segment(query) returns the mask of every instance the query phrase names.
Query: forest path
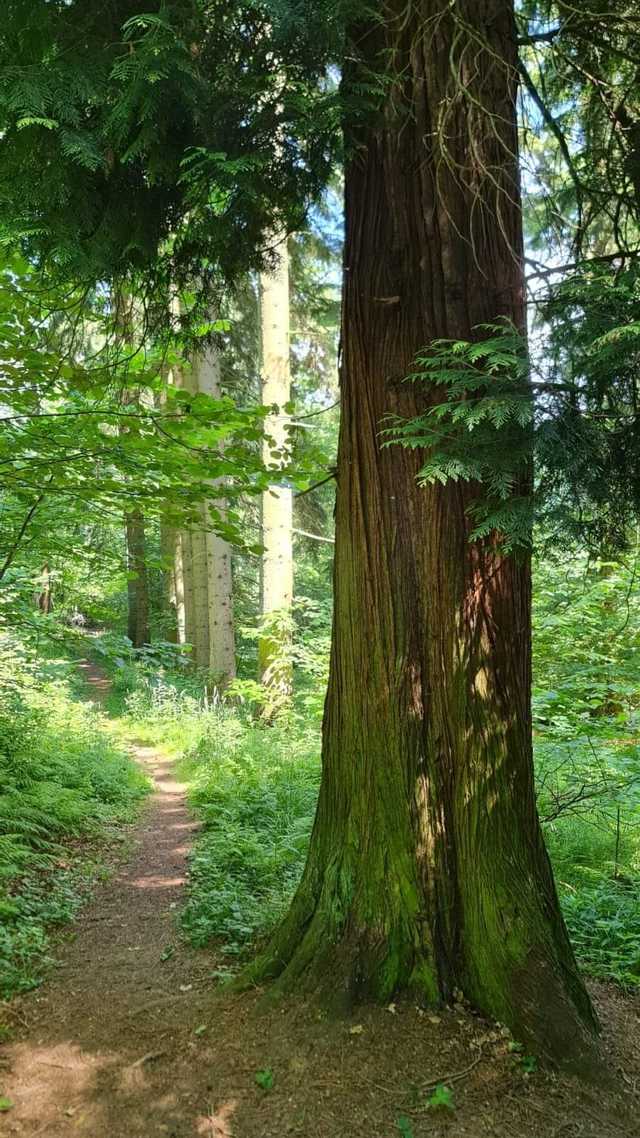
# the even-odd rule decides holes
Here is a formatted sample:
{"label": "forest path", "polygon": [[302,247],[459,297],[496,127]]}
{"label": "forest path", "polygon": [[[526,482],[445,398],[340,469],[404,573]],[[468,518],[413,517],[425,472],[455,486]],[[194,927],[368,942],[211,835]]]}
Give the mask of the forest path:
{"label": "forest path", "polygon": [[[457,1004],[432,1016],[409,1000],[383,1007],[358,1007],[347,1021],[326,1018],[315,1005],[295,999],[263,1008],[257,992],[216,997],[212,955],[190,949],[179,936],[174,920],[184,897],[187,854],[196,826],[186,806],[185,788],[174,779],[171,762],[162,751],[130,742],[133,754],[153,778],[156,787],[107,881],[101,884],[58,951],[59,965],[40,989],[10,1004],[16,1027],[0,1058],[0,1093],[14,1104],[0,1116],[0,1134],[30,1138],[363,1138],[577,1138],[639,1138],[640,1122],[640,998],[601,984],[593,989],[604,1024],[608,1066],[618,1074],[616,1088],[586,1087],[542,1073],[525,1076],[500,1033]],[[444,1081],[454,1088],[455,1110],[430,1111],[416,1089]],[[95,665],[82,665],[91,699],[102,702],[110,684]],[[263,1091],[255,1073],[268,1077],[273,1087]]]}
{"label": "forest path", "polygon": [[[0,1116],[0,1132],[53,1137],[72,1135],[119,1138],[165,1133],[171,1138],[194,1133],[195,1106],[202,1093],[202,1079],[194,1076],[192,1062],[203,1014],[205,985],[211,987],[212,957],[191,950],[178,935],[175,919],[181,903],[186,876],[186,858],[196,825],[187,808],[185,787],[174,779],[171,760],[158,749],[131,743],[131,753],[153,779],[154,788],[133,831],[125,853],[107,882],[97,886],[92,900],[79,917],[72,938],[59,951],[60,964],[41,990],[20,1001],[26,1032],[6,1052],[0,1072],[3,1093],[15,1103],[11,1111]],[[80,665],[93,700],[101,704],[109,690],[109,682],[97,666],[85,661]]]}

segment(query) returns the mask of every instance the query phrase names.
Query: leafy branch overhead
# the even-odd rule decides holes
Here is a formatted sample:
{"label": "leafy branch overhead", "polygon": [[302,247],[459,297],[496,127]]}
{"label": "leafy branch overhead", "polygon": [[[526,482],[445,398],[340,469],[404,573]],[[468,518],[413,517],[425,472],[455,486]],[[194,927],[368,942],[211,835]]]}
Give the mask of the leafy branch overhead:
{"label": "leafy branch overhead", "polygon": [[275,478],[267,475],[259,452],[268,408],[239,406],[227,395],[193,394],[169,381],[171,369],[189,370],[175,346],[149,346],[144,340],[128,345],[114,339],[112,316],[104,297],[75,298],[79,308],[71,320],[63,311],[71,302],[52,286],[43,294],[43,279],[16,255],[0,271],[0,481],[3,497],[0,537],[4,551],[2,575],[9,567],[22,540],[38,544],[41,536],[47,537],[50,558],[54,552],[51,543],[64,515],[82,525],[107,517],[119,522],[125,512],[141,508],[149,518],[187,526],[198,519],[199,504],[211,496],[211,481],[224,479],[229,506],[223,514],[213,503],[209,511],[209,526],[228,540],[248,548],[253,544],[241,530],[235,504],[241,496],[256,496]]}
{"label": "leafy branch overhead", "polygon": [[471,341],[437,340],[415,358],[415,369],[407,378],[432,392],[427,411],[407,421],[397,417],[383,430],[385,445],[397,444],[426,452],[418,477],[424,485],[461,481],[477,483],[478,493],[469,510],[471,519],[470,540],[486,537],[495,529],[502,534],[505,548],[531,544],[534,520],[541,540],[552,542],[563,534],[578,539],[597,552],[623,550],[633,539],[640,506],[640,454],[637,437],[640,325],[637,320],[640,271],[635,265],[623,271],[601,266],[574,274],[555,289],[542,310],[543,325],[532,334],[533,353],[529,355],[524,337],[508,322],[476,328],[478,339]]}
{"label": "leafy branch overhead", "polygon": [[[324,73],[338,41],[335,17],[291,21],[283,8],[267,3],[202,0],[179,3],[163,0],[156,13],[134,12],[128,0],[117,0],[105,11],[78,0],[63,5],[39,0],[29,4],[13,4],[0,53],[0,162],[2,169],[0,235],[66,281],[93,282],[143,273],[147,295],[166,300],[175,281],[211,295],[248,268],[260,268],[274,259],[269,235],[300,228],[308,202],[318,197],[330,173],[338,141],[336,93]],[[274,152],[273,138],[283,140]]]}

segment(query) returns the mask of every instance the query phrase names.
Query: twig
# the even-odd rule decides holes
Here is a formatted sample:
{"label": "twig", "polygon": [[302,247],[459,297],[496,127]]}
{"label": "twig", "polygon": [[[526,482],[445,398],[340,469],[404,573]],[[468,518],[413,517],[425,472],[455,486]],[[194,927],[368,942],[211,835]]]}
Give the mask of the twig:
{"label": "twig", "polygon": [[333,538],[323,536],[310,533],[306,531],[295,528],[293,528],[291,533],[322,542],[333,544],[335,544],[335,539]]}
{"label": "twig", "polygon": [[392,1089],[388,1087],[378,1083],[366,1077],[361,1075],[358,1080],[376,1088],[386,1094],[391,1096],[395,1096],[396,1092]]}
{"label": "twig", "polygon": [[340,405],[341,400],[337,399],[334,403],[304,415],[296,415],[296,420],[306,420],[329,411]]}
{"label": "twig", "polygon": [[441,1083],[447,1084],[447,1083],[459,1081],[469,1074],[470,1072],[478,1066],[484,1057],[484,1053],[482,1049],[475,1060],[465,1068],[459,1071],[437,1076],[425,1081],[423,1084],[424,1088],[429,1088]]}
{"label": "twig", "polygon": [[20,527],[14,542],[7,555],[0,571],[0,580],[3,578],[10,567],[16,554],[21,541],[25,534],[31,520],[44,497],[44,491],[39,494],[27,513]]}
{"label": "twig", "polygon": [[297,492],[294,496],[296,499],[311,492],[324,485],[336,477],[336,471],[332,470],[328,476],[304,490]]}
{"label": "twig", "polygon": [[167,1055],[169,1051],[165,1050],[150,1052],[144,1055],[130,1065],[131,1069],[140,1067],[147,1063],[157,1060]]}

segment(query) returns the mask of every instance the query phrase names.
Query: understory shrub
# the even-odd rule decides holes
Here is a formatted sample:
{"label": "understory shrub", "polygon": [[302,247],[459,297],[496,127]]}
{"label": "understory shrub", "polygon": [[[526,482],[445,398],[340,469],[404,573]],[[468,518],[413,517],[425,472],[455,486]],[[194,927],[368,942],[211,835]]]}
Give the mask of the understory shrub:
{"label": "understory shrub", "polygon": [[640,909],[639,898],[640,878],[626,880],[598,880],[592,884],[584,884],[578,888],[561,887],[562,906],[577,956],[584,971],[598,979],[611,980],[632,987],[640,985]]}
{"label": "understory shrub", "polygon": [[302,873],[314,814],[319,781],[318,742],[316,732],[275,725],[269,728],[244,721],[236,713],[215,709],[206,714],[202,737],[184,764],[191,782],[191,798],[204,827],[192,857],[190,894],[182,919],[184,928],[194,943],[201,946],[214,937],[221,940],[227,953],[237,954],[271,929],[284,910]]}
{"label": "understory shrub", "polygon": [[[535,677],[533,705],[536,767],[540,813],[567,923],[580,962],[589,974],[628,985],[640,983],[640,755],[637,741],[640,730],[640,583],[633,566],[615,569],[579,563],[537,567],[534,649]],[[313,634],[313,668],[306,665],[288,716],[268,726],[254,716],[246,679],[233,692],[247,703],[207,699],[202,680],[167,656],[159,665],[143,659],[119,666],[121,699],[126,706],[128,731],[184,755],[183,772],[191,787],[191,801],[203,825],[192,856],[189,894],[182,925],[195,945],[215,941],[234,958],[253,951],[256,940],[268,933],[285,909],[303,869],[319,784],[320,714],[324,672]]]}
{"label": "understory shrub", "polygon": [[16,638],[4,633],[0,637],[0,995],[5,997],[38,983],[47,950],[50,927],[70,919],[85,893],[90,861],[81,855],[79,839],[98,839],[105,835],[110,824],[130,818],[136,805],[147,789],[147,779],[109,734],[104,719],[94,707],[73,698],[69,661],[37,661]]}

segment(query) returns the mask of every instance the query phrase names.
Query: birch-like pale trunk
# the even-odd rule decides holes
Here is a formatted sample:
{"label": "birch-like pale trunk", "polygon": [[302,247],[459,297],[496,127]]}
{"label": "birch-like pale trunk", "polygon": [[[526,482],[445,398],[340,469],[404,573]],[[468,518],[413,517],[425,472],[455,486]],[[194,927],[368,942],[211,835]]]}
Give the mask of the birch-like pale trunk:
{"label": "birch-like pale trunk", "polygon": [[[290,399],[289,312],[289,266],[286,240],[280,245],[278,262],[273,272],[261,274],[262,399],[263,405],[277,405],[278,411],[268,417],[266,425],[267,440],[262,448],[265,465],[278,469],[289,444],[288,417],[284,409]],[[262,614],[266,620],[274,614],[288,614],[291,610],[293,595],[292,512],[293,503],[291,489],[273,484],[262,496],[262,539],[264,550],[262,561]],[[273,691],[275,698],[288,696],[291,690],[291,669],[287,662],[287,635],[274,629],[259,642],[259,664],[261,681]]]}
{"label": "birch-like pale trunk", "polygon": [[163,566],[163,597],[166,614],[171,617],[171,622],[167,630],[166,637],[171,642],[179,642],[178,631],[176,577],[175,552],[176,542],[176,530],[161,519],[160,526],[160,543]]}
{"label": "birch-like pale trunk", "polygon": [[[236,674],[233,618],[231,555],[229,544],[212,530],[212,512],[224,514],[225,502],[217,494],[199,506],[199,522],[190,528],[175,532],[173,582],[179,644],[192,644],[194,664],[210,673],[220,688],[224,688]],[[211,347],[202,353],[193,357],[191,367],[174,372],[174,383],[195,395],[200,392],[219,399],[221,392],[219,359],[215,349]],[[219,490],[219,484],[212,480],[212,488]]]}
{"label": "birch-like pale trunk", "polygon": [[[124,513],[126,555],[128,573],[127,592],[128,603],[127,624],[127,634],[134,648],[140,648],[150,642],[149,613],[150,608],[145,546],[145,519],[140,507],[136,506]],[[113,296],[115,322],[127,352],[134,356],[140,348],[135,342],[136,336],[137,316],[135,299],[118,287]],[[143,392],[129,388],[123,391],[123,405],[137,407],[145,401]],[[126,434],[127,428],[121,423],[118,428],[121,434]]]}
{"label": "birch-like pale trunk", "polygon": [[[203,504],[203,534],[205,549],[208,609],[208,668],[219,687],[224,688],[235,676],[236,672],[231,553],[230,545],[212,529],[212,511],[223,516],[225,509],[224,497],[218,497],[217,492],[215,497]],[[193,373],[195,385],[199,392],[216,399],[221,396],[221,379],[219,355],[215,347],[211,346],[193,360]],[[215,480],[212,485],[218,492],[221,488],[221,482]]]}
{"label": "birch-like pale trunk", "polygon": [[177,635],[178,644],[183,645],[190,642],[187,637],[187,612],[185,578],[185,573],[183,559],[183,540],[185,536],[183,532],[174,529],[173,534],[173,579],[176,617]]}
{"label": "birch-like pale trunk", "polygon": [[[186,623],[187,641],[192,644],[193,652],[192,660],[196,667],[204,669],[209,668],[209,611],[208,588],[207,551],[205,508],[204,503],[198,511],[203,523],[193,526],[189,532],[182,532],[182,552],[183,574],[186,566],[192,580],[185,582]],[[186,390],[195,395],[198,391],[198,376],[196,367],[188,367],[181,376],[181,382]]]}
{"label": "birch-like pale trunk", "polygon": [[[202,634],[198,635],[197,627],[193,562],[192,535],[187,529],[174,530],[173,563],[173,570],[178,644],[183,645],[188,644],[192,645],[194,654],[192,658],[196,663],[196,642],[202,638]],[[192,390],[191,377],[180,368],[172,368],[171,381],[176,387]]]}

